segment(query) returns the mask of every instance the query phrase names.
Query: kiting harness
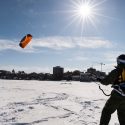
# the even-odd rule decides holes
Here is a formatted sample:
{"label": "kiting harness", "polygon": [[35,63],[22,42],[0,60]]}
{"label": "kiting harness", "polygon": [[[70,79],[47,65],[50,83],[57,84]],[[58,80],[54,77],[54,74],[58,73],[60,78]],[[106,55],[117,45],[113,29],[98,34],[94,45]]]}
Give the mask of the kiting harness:
{"label": "kiting harness", "polygon": [[118,84],[112,86],[116,92],[117,92],[123,96],[125,96],[125,68],[123,68],[122,71],[118,77],[118,81],[117,82]]}

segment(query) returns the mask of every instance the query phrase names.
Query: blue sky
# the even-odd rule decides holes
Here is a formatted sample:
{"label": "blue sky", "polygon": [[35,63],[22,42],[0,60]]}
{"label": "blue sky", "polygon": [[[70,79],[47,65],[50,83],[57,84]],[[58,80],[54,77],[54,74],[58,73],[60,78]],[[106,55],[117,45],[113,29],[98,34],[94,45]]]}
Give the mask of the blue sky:
{"label": "blue sky", "polygon": [[[0,65],[1,69],[10,70],[15,69],[15,71],[22,70],[26,72],[33,72],[31,71],[40,72],[52,72],[52,67],[57,66],[61,66],[65,68],[65,71],[70,70],[70,71],[75,70],[85,71],[88,67],[92,67],[100,70],[101,66],[100,64],[102,61],[105,65],[103,67],[103,71],[108,72],[113,69],[116,64],[116,57],[120,54],[124,53],[125,29],[125,7],[125,0],[76,0],[14,0],[3,0],[0,4],[0,59],[1,57]],[[89,17],[84,20],[80,21],[80,18],[76,12],[76,6],[82,2],[89,2],[90,6],[94,6],[91,11],[93,11]],[[27,47],[23,49],[19,47],[19,42],[25,35],[29,33],[33,35],[33,39]]]}

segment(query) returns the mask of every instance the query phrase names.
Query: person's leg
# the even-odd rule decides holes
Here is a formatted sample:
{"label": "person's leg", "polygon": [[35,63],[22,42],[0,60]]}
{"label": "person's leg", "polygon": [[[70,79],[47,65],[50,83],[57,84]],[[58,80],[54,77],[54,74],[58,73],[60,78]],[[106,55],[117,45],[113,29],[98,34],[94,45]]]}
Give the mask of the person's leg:
{"label": "person's leg", "polygon": [[100,125],[108,125],[111,118],[111,114],[115,112],[116,108],[116,106],[114,106],[114,104],[111,98],[111,96],[106,103],[102,111],[101,117],[100,120]]}
{"label": "person's leg", "polygon": [[125,125],[125,100],[124,102],[125,99],[125,98],[124,98],[123,102],[120,104],[117,110],[118,116],[119,121],[120,125]]}
{"label": "person's leg", "polygon": [[100,125],[108,125],[111,118],[111,114],[115,112],[118,107],[119,103],[119,96],[116,92],[112,92],[111,96],[107,101],[102,111],[102,112],[100,120]]}

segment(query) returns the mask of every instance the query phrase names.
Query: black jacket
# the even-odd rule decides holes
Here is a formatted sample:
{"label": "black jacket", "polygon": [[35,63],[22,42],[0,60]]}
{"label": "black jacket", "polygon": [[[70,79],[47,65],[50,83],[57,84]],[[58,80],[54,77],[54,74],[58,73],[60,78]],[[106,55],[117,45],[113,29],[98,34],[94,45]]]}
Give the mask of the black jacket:
{"label": "black jacket", "polygon": [[100,84],[106,85],[110,85],[108,84],[114,85],[118,85],[119,83],[119,76],[122,72],[123,67],[122,69],[122,67],[117,67],[109,73],[105,78],[100,81],[102,83]]}

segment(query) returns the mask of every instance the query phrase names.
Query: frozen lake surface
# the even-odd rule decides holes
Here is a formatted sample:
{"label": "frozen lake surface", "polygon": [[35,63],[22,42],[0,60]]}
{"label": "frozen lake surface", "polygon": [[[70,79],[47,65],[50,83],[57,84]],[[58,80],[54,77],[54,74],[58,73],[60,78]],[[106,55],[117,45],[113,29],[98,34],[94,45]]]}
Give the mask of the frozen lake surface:
{"label": "frozen lake surface", "polygon": [[[52,81],[30,81],[4,80],[0,80],[0,125],[99,125],[99,121],[102,109],[106,101],[109,97],[107,97],[99,90],[98,85],[93,82],[92,83],[78,82],[72,82],[58,81],[60,82]],[[110,124],[111,125],[119,125],[116,113],[112,115],[112,118]],[[111,86],[102,86],[103,89],[109,94],[111,90]]]}

